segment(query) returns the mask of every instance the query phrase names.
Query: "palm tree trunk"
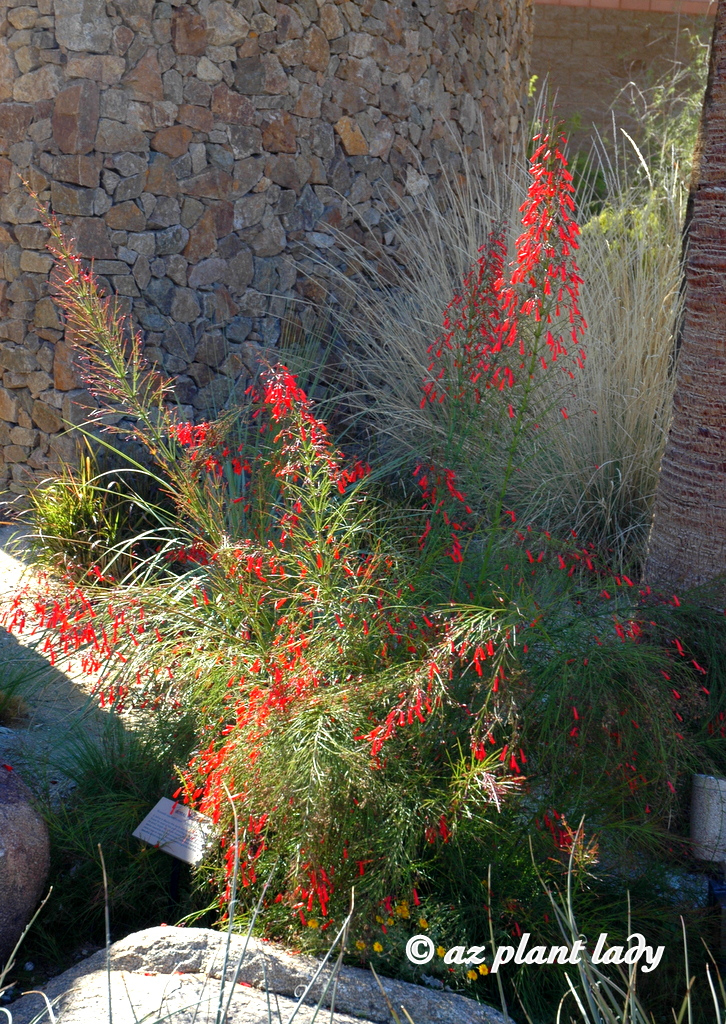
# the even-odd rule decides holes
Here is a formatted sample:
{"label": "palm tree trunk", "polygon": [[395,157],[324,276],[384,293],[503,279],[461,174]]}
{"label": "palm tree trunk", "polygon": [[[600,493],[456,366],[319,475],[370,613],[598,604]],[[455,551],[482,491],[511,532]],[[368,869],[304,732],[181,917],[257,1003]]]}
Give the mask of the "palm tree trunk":
{"label": "palm tree trunk", "polygon": [[674,401],[673,419],[661,467],[645,571],[645,582],[659,586],[686,587],[705,583],[726,572],[726,0],[719,0],[717,9],[692,192],[692,213],[686,273],[685,311]]}

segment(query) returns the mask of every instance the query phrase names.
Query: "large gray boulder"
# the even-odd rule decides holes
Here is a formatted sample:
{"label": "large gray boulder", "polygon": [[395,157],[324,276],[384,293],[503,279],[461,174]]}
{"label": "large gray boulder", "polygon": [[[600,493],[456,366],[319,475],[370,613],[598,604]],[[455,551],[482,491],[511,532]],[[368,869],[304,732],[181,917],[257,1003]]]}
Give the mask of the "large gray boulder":
{"label": "large gray boulder", "polygon": [[[208,929],[160,927],[137,932],[110,946],[112,1011],[114,1024],[133,1024],[143,1019],[158,1020],[172,1013],[171,1024],[207,1024],[215,1019],[226,936]],[[298,997],[320,966],[312,957],[293,955],[261,940],[251,939],[234,992],[228,1019],[229,1024],[269,1024],[266,984],[269,990],[272,1020],[288,1021]],[[402,1005],[416,1024],[504,1024],[502,1013],[462,996],[383,978],[381,983],[401,1022],[406,1020]],[[46,985],[45,993],[55,1004],[60,1024],[82,1024],[107,1019],[108,993],[105,951],[100,951]],[[393,1018],[371,972],[343,966],[337,979],[334,1024],[392,1024]],[[27,995],[9,1005],[14,1024],[29,1024],[45,1005],[40,995]],[[302,1024],[310,1024],[315,1018],[315,1005],[331,973],[325,972],[294,1019]],[[228,972],[229,980],[245,942],[240,936],[232,936]],[[330,1011],[317,1015],[318,1024],[330,1021]]]}
{"label": "large gray boulder", "polygon": [[31,805],[32,794],[13,769],[0,763],[0,965],[4,964],[36,908],[47,880],[50,862],[48,830],[44,821]]}

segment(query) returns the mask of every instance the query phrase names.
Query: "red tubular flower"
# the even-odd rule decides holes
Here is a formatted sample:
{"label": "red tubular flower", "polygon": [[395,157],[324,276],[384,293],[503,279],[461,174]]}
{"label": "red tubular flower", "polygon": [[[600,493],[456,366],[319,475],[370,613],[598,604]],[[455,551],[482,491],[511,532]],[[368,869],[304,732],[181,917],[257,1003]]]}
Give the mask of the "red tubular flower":
{"label": "red tubular flower", "polygon": [[211,429],[211,425],[207,422],[205,422],[195,425],[189,422],[183,422],[172,426],[169,431],[171,436],[176,439],[178,443],[185,447],[195,449],[203,445]]}
{"label": "red tubular flower", "polygon": [[[524,322],[564,323],[563,330],[548,329],[544,336],[546,352],[538,357],[543,369],[560,360],[564,371],[573,376],[563,357],[570,356],[565,334],[573,343],[572,362],[582,367],[585,354],[578,341],[586,326],[578,305],[581,278],[574,258],[579,230],[574,218],[574,188],[562,147],[565,138],[547,134],[534,138],[539,143],[529,162],[531,181],[525,201],[520,208],[523,231],[516,241],[516,259],[505,268],[506,244],[503,230],[492,233],[457,293],[446,308],[443,319],[444,333],[429,348],[430,361],[423,387],[424,397],[422,405],[467,399],[480,403],[486,390],[514,388],[530,344]],[[513,402],[507,405],[509,418],[517,417]],[[561,413],[566,420],[567,410],[562,408]]]}

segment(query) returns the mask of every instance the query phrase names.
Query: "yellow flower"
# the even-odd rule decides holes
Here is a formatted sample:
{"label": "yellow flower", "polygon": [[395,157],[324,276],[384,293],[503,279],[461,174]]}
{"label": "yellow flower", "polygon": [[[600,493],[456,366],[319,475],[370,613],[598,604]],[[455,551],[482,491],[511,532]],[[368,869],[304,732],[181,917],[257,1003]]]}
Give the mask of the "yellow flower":
{"label": "yellow flower", "polygon": [[319,925],[318,926],[318,921],[315,919],[309,919],[307,923],[307,927],[314,929],[317,929]]}
{"label": "yellow flower", "polygon": [[405,919],[407,919],[410,917],[410,913],[407,901],[405,901],[396,906],[396,913]]}
{"label": "yellow flower", "polygon": [[484,963],[480,965],[479,965],[478,969],[480,974],[484,976],[488,975],[489,971],[489,967],[485,964]]}
{"label": "yellow flower", "polygon": [[418,922],[419,926],[423,929],[428,929],[429,926],[427,921],[424,917],[420,917]]}
{"label": "yellow flower", "polygon": [[373,945],[373,950],[377,953],[381,953],[383,950],[383,945],[379,942],[375,942]]}
{"label": "yellow flower", "polygon": [[356,948],[359,950],[365,950],[366,948],[366,944],[363,940],[358,940],[356,943]]}
{"label": "yellow flower", "polygon": [[394,924],[394,920],[393,917],[388,917],[386,923],[386,924],[390,926]]}
{"label": "yellow flower", "polygon": [[476,970],[471,969],[467,973],[467,977],[471,980],[475,980],[478,978],[478,974]]}
{"label": "yellow flower", "polygon": [[382,924],[384,923],[384,919],[379,915],[376,915],[376,922],[380,924]]}
{"label": "yellow flower", "polygon": [[446,952],[445,948],[441,946],[436,947],[436,952],[438,956],[443,958]]}

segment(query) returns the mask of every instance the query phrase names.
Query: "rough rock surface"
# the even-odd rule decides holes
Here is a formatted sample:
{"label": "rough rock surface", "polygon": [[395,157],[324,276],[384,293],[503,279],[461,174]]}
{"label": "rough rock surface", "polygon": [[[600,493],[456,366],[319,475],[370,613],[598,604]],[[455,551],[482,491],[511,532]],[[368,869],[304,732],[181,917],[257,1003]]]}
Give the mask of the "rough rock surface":
{"label": "rough rock surface", "polygon": [[[133,934],[111,946],[113,1018],[117,1024],[132,1024],[148,1014],[176,1011],[172,1019],[177,1024],[191,1024],[195,1013],[192,1007],[201,1000],[197,1021],[201,1024],[214,1019],[226,937],[208,929],[159,927]],[[268,1017],[267,999],[264,992],[266,970],[274,1020],[278,1003],[283,1021],[289,1018],[297,994],[298,998],[320,965],[310,957],[294,956],[259,940],[251,940],[235,990],[229,1024],[266,1024]],[[455,994],[434,991],[389,979],[380,979],[392,1006],[400,1015],[403,1004],[416,1024],[503,1024],[504,1018],[498,1011]],[[52,1001],[59,997],[60,1024],[85,1024],[106,1015],[107,997],[105,951],[100,951],[46,985],[45,992]],[[370,971],[344,967],[338,975],[335,1024],[388,1024],[394,1020]],[[43,1005],[40,997],[31,995],[10,1004],[14,1024],[28,1024]],[[297,1018],[304,1024],[313,1019],[314,1009],[329,975],[315,985]],[[231,939],[229,979],[245,944],[240,936]]]}
{"label": "rough rock surface", "polygon": [[50,864],[48,831],[44,821],[31,805],[31,793],[14,770],[0,763],[0,966],[4,964],[36,908],[47,879]]}
{"label": "rough rock surface", "polygon": [[[143,332],[149,361],[176,380],[176,396],[187,418],[200,419],[244,391],[248,377],[246,350],[277,344],[282,313],[295,307],[303,318],[322,300],[341,301],[346,257],[335,245],[335,230],[344,231],[379,260],[392,243],[396,204],[407,206],[439,181],[443,170],[455,175],[462,167],[462,153],[507,153],[522,134],[532,10],[527,0],[298,0],[187,0],[0,0],[0,497],[23,494],[76,454],[63,425],[81,421],[91,398],[84,389],[48,289],[47,234],[23,181],[60,217],[108,291],[116,292]],[[233,358],[217,366],[193,361],[185,354],[203,346],[211,331],[221,334]],[[315,260],[323,252],[343,273],[331,276]]]}

